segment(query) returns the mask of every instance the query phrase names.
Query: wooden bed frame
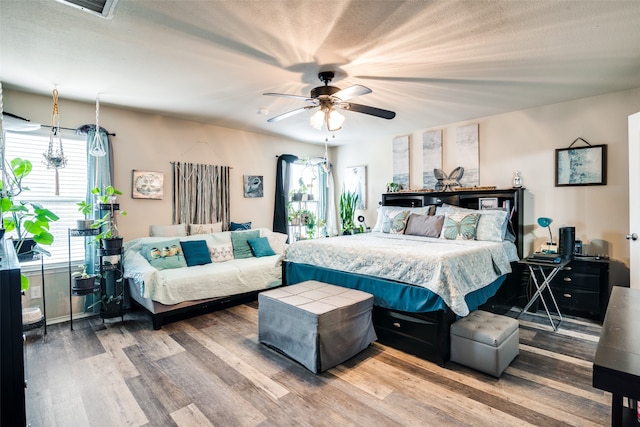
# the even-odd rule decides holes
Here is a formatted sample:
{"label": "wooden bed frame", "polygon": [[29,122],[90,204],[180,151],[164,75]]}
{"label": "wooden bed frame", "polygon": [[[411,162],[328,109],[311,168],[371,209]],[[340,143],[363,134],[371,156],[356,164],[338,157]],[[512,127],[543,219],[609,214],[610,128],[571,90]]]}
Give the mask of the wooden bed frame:
{"label": "wooden bed frame", "polygon": [[[373,321],[379,342],[444,366],[450,360],[450,343],[449,332],[450,326],[456,319],[456,315],[449,309],[425,313],[412,313],[383,308],[375,306],[373,313]],[[382,206],[418,207],[433,205],[449,204],[472,209],[479,209],[479,198],[497,198],[499,208],[505,206],[511,210],[511,230],[516,237],[516,245],[519,257],[523,257],[523,226],[524,218],[523,201],[524,189],[490,190],[473,190],[452,192],[406,192],[382,194]],[[520,275],[521,269],[517,263],[512,263],[513,272],[508,276],[496,295],[486,302],[481,308],[493,312],[503,312],[515,304],[520,295],[521,280]],[[286,273],[286,262],[283,266],[283,283],[288,284]]]}

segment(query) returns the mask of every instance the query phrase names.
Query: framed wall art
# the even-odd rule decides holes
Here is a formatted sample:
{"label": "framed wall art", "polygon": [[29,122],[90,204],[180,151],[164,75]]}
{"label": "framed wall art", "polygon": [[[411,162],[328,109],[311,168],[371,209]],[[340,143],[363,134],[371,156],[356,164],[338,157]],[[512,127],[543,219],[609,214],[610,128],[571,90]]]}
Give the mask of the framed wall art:
{"label": "framed wall art", "polygon": [[132,170],[132,198],[137,199],[154,199],[159,200],[163,199],[163,186],[164,174],[163,172],[159,172],[136,170]]}
{"label": "framed wall art", "polygon": [[477,123],[456,128],[456,156],[457,160],[456,164],[464,168],[464,174],[460,180],[460,184],[465,187],[472,187],[480,185],[479,149],[479,125]]}
{"label": "framed wall art", "polygon": [[488,209],[497,209],[498,207],[498,198],[479,198],[479,207],[481,210]]}
{"label": "framed wall art", "polygon": [[423,133],[423,189],[435,189],[436,185],[438,181],[434,173],[434,169],[442,169],[443,165],[442,154],[442,130],[432,130]]}
{"label": "framed wall art", "polygon": [[393,139],[392,147],[393,151],[393,183],[398,184],[401,189],[409,189],[410,183],[410,162],[409,158],[410,150],[410,142],[411,140],[409,135],[400,136]]}
{"label": "framed wall art", "polygon": [[264,196],[263,187],[263,176],[248,175],[244,175],[244,198],[260,198]]}
{"label": "framed wall art", "polygon": [[606,185],[607,163],[607,145],[590,145],[586,147],[571,147],[564,149],[556,149],[555,168],[555,187],[571,186]]}

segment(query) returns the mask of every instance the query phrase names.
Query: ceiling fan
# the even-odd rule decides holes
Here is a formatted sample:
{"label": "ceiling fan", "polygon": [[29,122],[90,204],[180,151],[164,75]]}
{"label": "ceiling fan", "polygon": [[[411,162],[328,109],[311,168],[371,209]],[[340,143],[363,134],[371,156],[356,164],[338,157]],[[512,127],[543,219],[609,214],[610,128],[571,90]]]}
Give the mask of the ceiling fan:
{"label": "ceiling fan", "polygon": [[337,109],[347,110],[366,114],[386,119],[393,119],[396,114],[395,112],[374,107],[348,102],[347,101],[355,97],[367,94],[372,92],[372,90],[362,85],[354,85],[344,89],[328,85],[335,76],[334,71],[323,71],[318,74],[318,78],[325,84],[311,90],[310,97],[296,95],[276,93],[264,93],[264,95],[301,99],[311,104],[291,111],[290,111],[268,119],[268,122],[276,122],[314,108],[319,108],[315,115],[311,117],[310,123],[312,127],[320,130],[324,123],[329,131],[335,131],[340,129],[345,118],[337,112]]}

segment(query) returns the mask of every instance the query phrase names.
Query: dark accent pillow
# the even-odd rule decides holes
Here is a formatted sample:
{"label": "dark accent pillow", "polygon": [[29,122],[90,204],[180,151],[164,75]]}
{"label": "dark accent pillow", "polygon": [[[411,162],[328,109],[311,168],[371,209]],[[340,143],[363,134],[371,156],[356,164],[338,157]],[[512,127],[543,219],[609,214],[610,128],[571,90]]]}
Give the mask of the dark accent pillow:
{"label": "dark accent pillow", "polygon": [[187,265],[182,250],[179,239],[173,239],[169,240],[146,244],[142,246],[141,253],[149,262],[151,266],[159,270],[175,268],[187,267]]}
{"label": "dark accent pillow", "polygon": [[260,257],[276,255],[275,251],[271,247],[267,238],[268,237],[262,237],[249,239],[247,241],[255,257]]}
{"label": "dark accent pillow", "polygon": [[411,214],[410,215],[407,221],[407,225],[404,232],[407,235],[413,235],[436,238],[440,237],[444,222],[445,217],[442,215],[433,216],[429,215]]}
{"label": "dark accent pillow", "polygon": [[209,250],[205,240],[196,240],[194,241],[185,241],[181,242],[181,246],[186,260],[187,266],[191,267],[192,266],[208,264],[212,262],[211,259]]}
{"label": "dark accent pillow", "polygon": [[249,230],[251,229],[251,226],[252,222],[240,223],[231,222],[230,225],[230,231]]}
{"label": "dark accent pillow", "polygon": [[231,240],[233,247],[234,258],[236,259],[249,258],[254,256],[250,246],[249,247],[248,241],[249,239],[258,238],[260,237],[260,230],[253,230],[249,231],[231,231]]}

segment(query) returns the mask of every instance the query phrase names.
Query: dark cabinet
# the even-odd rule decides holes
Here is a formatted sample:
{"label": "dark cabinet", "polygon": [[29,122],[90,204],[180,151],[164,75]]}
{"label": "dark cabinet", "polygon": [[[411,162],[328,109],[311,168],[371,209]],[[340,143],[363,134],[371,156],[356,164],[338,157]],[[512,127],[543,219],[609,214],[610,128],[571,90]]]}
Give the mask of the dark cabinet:
{"label": "dark cabinet", "polygon": [[568,314],[603,321],[610,295],[609,283],[609,261],[592,257],[577,257],[558,273],[551,283],[551,288],[560,310],[564,314]]}
{"label": "dark cabinet", "polygon": [[22,318],[20,267],[12,244],[0,240],[0,426],[24,426],[26,422],[25,399],[25,379]]}

